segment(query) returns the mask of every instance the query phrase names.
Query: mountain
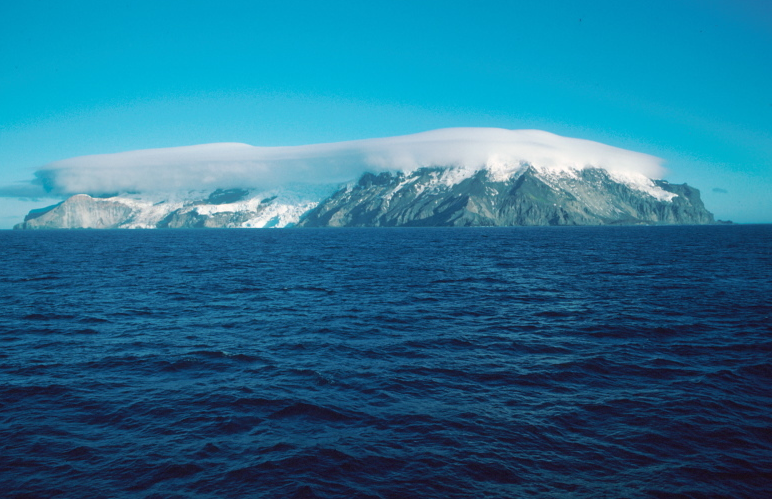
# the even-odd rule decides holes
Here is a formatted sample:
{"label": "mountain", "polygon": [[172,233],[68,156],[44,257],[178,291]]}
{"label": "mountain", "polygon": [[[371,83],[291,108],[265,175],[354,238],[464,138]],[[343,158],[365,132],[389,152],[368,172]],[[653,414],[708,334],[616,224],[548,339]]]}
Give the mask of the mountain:
{"label": "mountain", "polygon": [[563,137],[539,130],[509,130],[489,128],[451,128],[403,136],[300,146],[260,147],[237,143],[208,144],[77,157],[43,165],[24,191],[26,197],[37,186],[42,194],[66,197],[60,204],[30,212],[17,229],[70,228],[164,228],[434,226],[591,225],[626,224],[713,224],[713,215],[705,209],[697,189],[660,180],[664,171],[659,158],[587,140]]}
{"label": "mountain", "polygon": [[575,225],[639,224],[713,224],[713,215],[705,209],[698,190],[686,185],[674,185],[662,180],[652,180],[636,177],[621,180],[600,167],[556,172],[527,165],[512,174],[502,177],[487,169],[470,172],[456,169],[422,168],[410,173],[396,173],[366,174],[355,184],[342,189],[305,214],[299,223],[300,227],[456,226]]}
{"label": "mountain", "polygon": [[328,197],[315,201],[282,200],[279,194],[269,197],[255,196],[243,189],[217,190],[202,199],[150,199],[129,195],[98,198],[83,194],[76,195],[55,206],[31,212],[15,229],[82,228],[201,228],[340,227],[572,225],[645,224],[708,224],[714,222],[712,214],[705,209],[698,190],[684,184],[679,185],[637,176],[619,177],[601,168],[568,169],[560,171],[525,165],[505,175],[488,169],[472,170],[462,168],[422,168],[409,172],[366,173],[355,183],[347,185]]}
{"label": "mountain", "polygon": [[315,206],[315,202],[293,200],[289,202],[283,200],[277,195],[266,197],[252,195],[249,190],[235,189],[224,190],[218,189],[205,198],[196,199],[195,193],[181,199],[177,196],[166,199],[155,197],[150,198],[139,195],[125,195],[102,198],[81,194],[75,195],[56,205],[40,210],[31,211],[22,223],[16,225],[14,229],[90,228],[97,229],[134,228],[254,228],[287,227],[297,223],[301,215]]}

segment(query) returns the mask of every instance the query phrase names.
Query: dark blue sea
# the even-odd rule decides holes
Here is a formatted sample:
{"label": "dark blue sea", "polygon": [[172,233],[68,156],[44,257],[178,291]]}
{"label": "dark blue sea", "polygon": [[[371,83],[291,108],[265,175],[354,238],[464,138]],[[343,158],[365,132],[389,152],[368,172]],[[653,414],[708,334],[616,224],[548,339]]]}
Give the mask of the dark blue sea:
{"label": "dark blue sea", "polygon": [[0,496],[14,498],[572,498],[769,497],[772,492],[772,225],[736,226],[441,229],[338,229],[0,232]]}

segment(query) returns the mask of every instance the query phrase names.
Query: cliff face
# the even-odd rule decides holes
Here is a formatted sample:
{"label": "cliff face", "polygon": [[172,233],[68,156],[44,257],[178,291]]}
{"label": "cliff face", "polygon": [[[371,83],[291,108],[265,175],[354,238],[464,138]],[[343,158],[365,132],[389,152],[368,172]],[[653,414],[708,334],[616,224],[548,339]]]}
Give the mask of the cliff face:
{"label": "cliff face", "polygon": [[119,202],[94,198],[82,194],[73,196],[61,203],[44,210],[39,210],[26,216],[24,222],[13,228],[17,229],[84,228],[107,229],[119,227],[131,214],[131,208]]}
{"label": "cliff face", "polygon": [[425,168],[406,174],[366,174],[354,185],[339,191],[305,215],[297,225],[307,227],[426,226],[581,225],[632,224],[704,224],[713,222],[713,216],[705,209],[697,190],[685,185],[673,185],[664,181],[626,182],[613,178],[605,170],[589,168],[556,174],[528,167],[517,173],[501,179],[488,170],[480,170],[455,183],[448,180],[449,171],[436,168]]}

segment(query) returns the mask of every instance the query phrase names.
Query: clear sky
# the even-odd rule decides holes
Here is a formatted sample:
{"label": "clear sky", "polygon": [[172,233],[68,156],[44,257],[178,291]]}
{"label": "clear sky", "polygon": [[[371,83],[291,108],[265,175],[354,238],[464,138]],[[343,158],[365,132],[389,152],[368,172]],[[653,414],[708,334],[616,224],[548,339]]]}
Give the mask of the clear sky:
{"label": "clear sky", "polygon": [[[240,142],[261,146],[295,145],[400,135],[447,127],[489,127],[539,129],[562,135],[592,140],[664,158],[669,181],[699,187],[707,206],[718,218],[747,223],[772,222],[772,2],[765,0],[638,0],[383,1],[115,1],[0,1],[0,192],[9,195],[46,163],[75,156],[218,142]],[[9,228],[31,209],[56,202],[51,199],[19,200],[17,196],[0,198],[0,228]]]}

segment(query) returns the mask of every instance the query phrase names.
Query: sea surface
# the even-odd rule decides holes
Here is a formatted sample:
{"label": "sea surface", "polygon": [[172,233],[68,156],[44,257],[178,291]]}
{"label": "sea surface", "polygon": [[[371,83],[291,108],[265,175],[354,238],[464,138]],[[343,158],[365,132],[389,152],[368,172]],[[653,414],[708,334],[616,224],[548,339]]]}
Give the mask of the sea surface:
{"label": "sea surface", "polygon": [[441,229],[337,229],[0,232],[0,496],[14,498],[508,498],[768,497],[772,492],[772,225],[736,226]]}

